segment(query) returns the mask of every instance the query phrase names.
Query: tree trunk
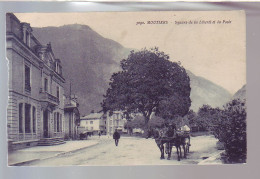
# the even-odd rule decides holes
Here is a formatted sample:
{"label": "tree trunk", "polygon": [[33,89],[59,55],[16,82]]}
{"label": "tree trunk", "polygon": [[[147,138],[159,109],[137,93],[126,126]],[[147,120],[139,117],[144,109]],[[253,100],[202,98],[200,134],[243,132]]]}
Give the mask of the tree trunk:
{"label": "tree trunk", "polygon": [[145,128],[148,128],[148,123],[150,119],[150,116],[145,116]]}
{"label": "tree trunk", "polygon": [[[145,120],[144,129],[144,134],[148,135],[149,130],[148,125],[149,119],[150,121],[150,116],[144,116]],[[147,137],[146,135],[145,137]]]}

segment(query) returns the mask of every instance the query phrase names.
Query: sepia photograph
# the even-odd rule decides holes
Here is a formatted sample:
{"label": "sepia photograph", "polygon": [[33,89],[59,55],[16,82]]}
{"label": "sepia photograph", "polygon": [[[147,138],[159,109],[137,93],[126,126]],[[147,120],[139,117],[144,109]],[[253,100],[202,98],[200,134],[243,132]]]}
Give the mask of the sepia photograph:
{"label": "sepia photograph", "polygon": [[234,10],[232,11],[156,11],[122,12],[10,13],[6,13],[6,59],[8,63],[8,93],[7,122],[8,166],[35,166],[39,167],[54,166],[129,166],[152,165],[202,165],[247,164],[247,116],[246,93],[246,15],[244,10]]}

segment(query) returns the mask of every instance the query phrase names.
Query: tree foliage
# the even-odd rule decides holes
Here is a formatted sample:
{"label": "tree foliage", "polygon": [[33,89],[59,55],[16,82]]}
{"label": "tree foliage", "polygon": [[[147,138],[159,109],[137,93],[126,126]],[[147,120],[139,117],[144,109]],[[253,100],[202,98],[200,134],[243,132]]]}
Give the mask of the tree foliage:
{"label": "tree foliage", "polygon": [[216,123],[212,129],[214,136],[219,139],[219,141],[223,143],[225,149],[227,162],[244,163],[246,160],[247,147],[246,130],[246,108],[245,101],[242,101],[238,99],[235,99],[226,105],[224,109],[220,113],[220,118],[214,122]]}
{"label": "tree foliage", "polygon": [[190,120],[189,119],[189,124],[198,126],[207,130],[210,130],[215,137],[224,145],[225,153],[223,158],[226,163],[242,163],[246,162],[247,151],[246,126],[246,117],[247,117],[245,100],[235,99],[225,105],[223,109],[213,108],[208,105],[203,105],[198,111],[197,115],[191,112],[188,113],[185,117],[189,116]]}
{"label": "tree foliage", "polygon": [[153,111],[159,116],[165,119],[169,119],[176,115],[185,115],[188,111],[191,103],[190,96],[190,80],[184,68],[179,65],[178,63],[169,61],[169,56],[158,50],[158,48],[154,48],[149,50],[145,49],[137,52],[133,51],[129,54],[128,58],[121,61],[121,65],[122,71],[113,74],[111,78],[111,82],[109,83],[109,87],[102,103],[103,111],[105,112],[110,111],[120,110],[127,114],[136,113],[141,113],[144,117],[146,127]]}
{"label": "tree foliage", "polygon": [[143,129],[144,125],[144,120],[143,116],[136,116],[131,120],[127,121],[125,125],[125,128],[129,129],[140,128],[138,129]]}
{"label": "tree foliage", "polygon": [[195,121],[196,125],[202,130],[210,130],[211,127],[215,125],[215,121],[219,119],[220,111],[222,111],[218,108],[212,108],[211,106],[207,105],[203,105],[199,110]]}
{"label": "tree foliage", "polygon": [[194,124],[196,120],[197,116],[197,115],[193,110],[189,110],[189,112],[185,115],[185,119],[186,118],[189,125],[190,126]]}
{"label": "tree foliage", "polygon": [[[126,126],[125,124],[125,128],[129,128],[133,129],[135,128],[139,128],[144,130],[146,126],[145,125],[145,120],[143,116],[138,115],[136,116],[131,120],[127,121]],[[153,115],[152,114],[151,118],[148,123],[148,127],[151,128],[161,128],[163,126],[168,122],[160,117]]]}

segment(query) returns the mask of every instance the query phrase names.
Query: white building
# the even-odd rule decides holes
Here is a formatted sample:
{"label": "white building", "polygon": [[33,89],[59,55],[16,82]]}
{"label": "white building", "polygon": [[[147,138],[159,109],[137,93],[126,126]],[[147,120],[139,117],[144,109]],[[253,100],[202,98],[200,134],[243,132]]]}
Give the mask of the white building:
{"label": "white building", "polygon": [[112,115],[110,117],[109,113],[106,114],[107,118],[106,122],[107,120],[106,126],[107,130],[107,134],[112,135],[114,132],[116,128],[118,132],[123,133],[127,133],[127,130],[124,128],[125,124],[127,121],[122,112],[118,111],[114,111]]}
{"label": "white building", "polygon": [[41,142],[50,141],[50,139],[64,138],[64,100],[63,102],[64,86],[65,80],[62,74],[62,70],[61,61],[55,57],[50,43],[46,45],[40,43],[33,34],[33,30],[29,23],[22,23],[14,14],[8,13],[6,15],[6,53],[9,64],[9,94],[7,114],[7,126],[8,140],[10,144],[10,150],[23,148],[36,145],[40,145]]}
{"label": "white building", "polygon": [[92,132],[94,134],[98,134],[100,132],[101,134],[105,134],[106,132],[106,115],[105,115],[102,113],[92,113],[88,115],[80,118],[80,126],[81,128],[85,128],[85,131],[90,132]]}

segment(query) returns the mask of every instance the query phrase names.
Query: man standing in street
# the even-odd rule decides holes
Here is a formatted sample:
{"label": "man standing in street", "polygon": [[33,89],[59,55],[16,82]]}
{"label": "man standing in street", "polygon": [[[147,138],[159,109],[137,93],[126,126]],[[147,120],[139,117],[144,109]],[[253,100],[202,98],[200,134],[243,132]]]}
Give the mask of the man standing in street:
{"label": "man standing in street", "polygon": [[118,146],[119,138],[120,140],[120,135],[117,131],[117,129],[115,129],[115,131],[113,135],[113,139],[115,140],[115,145]]}

